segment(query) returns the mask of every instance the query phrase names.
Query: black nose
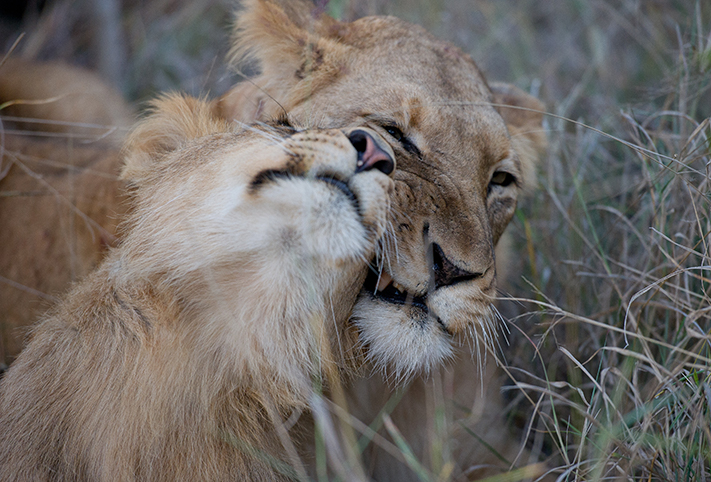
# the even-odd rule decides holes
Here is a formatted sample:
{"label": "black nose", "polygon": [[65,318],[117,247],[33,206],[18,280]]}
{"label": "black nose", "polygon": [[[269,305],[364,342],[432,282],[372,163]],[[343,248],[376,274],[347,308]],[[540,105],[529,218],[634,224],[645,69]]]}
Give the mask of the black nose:
{"label": "black nose", "polygon": [[378,145],[370,134],[363,130],[357,129],[349,134],[348,138],[358,153],[358,157],[356,173],[373,169],[377,169],[387,175],[393,172],[395,164],[391,156],[380,147]]}
{"label": "black nose", "polygon": [[447,259],[442,249],[437,243],[433,243],[432,248],[433,264],[432,268],[434,273],[434,287],[436,289],[442,286],[449,286],[481,277],[484,273],[473,273],[455,266],[452,262]]}

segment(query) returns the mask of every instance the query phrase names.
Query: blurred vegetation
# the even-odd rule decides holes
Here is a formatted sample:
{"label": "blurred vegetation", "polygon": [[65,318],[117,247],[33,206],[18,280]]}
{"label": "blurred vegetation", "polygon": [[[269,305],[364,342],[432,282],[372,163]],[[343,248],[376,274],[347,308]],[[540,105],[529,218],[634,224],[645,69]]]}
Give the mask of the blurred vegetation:
{"label": "blurred vegetation", "polygon": [[[547,0],[332,0],[327,11],[346,20],[369,14],[390,14],[421,25],[471,54],[490,79],[509,81],[540,97],[547,104],[550,150],[540,169],[540,187],[520,209],[510,229],[517,245],[509,272],[518,274],[502,289],[529,302],[503,302],[501,310],[513,323],[506,356],[514,379],[509,392],[516,408],[512,416],[543,445],[565,480],[711,480],[711,122],[711,2],[699,0]],[[194,93],[220,94],[236,80],[224,63],[235,4],[227,0],[157,0],[150,2],[120,1],[121,44],[112,46],[122,52],[123,65],[113,80],[133,101],[142,101],[160,91],[179,89]],[[0,46],[4,53],[23,31],[27,33],[15,53],[33,58],[57,58],[97,68],[97,34],[88,0],[55,0],[39,8],[31,2],[24,18],[4,18],[0,24]],[[541,401],[535,408],[525,400]]]}

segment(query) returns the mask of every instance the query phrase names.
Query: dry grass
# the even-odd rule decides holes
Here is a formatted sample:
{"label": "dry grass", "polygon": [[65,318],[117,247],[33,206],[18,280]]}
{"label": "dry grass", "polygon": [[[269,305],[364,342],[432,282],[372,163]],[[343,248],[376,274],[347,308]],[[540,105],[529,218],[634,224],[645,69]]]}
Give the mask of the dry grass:
{"label": "dry grass", "polygon": [[[511,363],[518,387],[540,402],[533,425],[547,433],[566,480],[709,480],[711,476],[711,364],[711,106],[711,12],[698,3],[686,13],[656,5],[634,20],[651,38],[635,36],[637,46],[611,43],[615,35],[606,35],[604,42],[615,46],[615,55],[602,55],[597,74],[591,74],[551,108],[562,117],[550,117],[552,147],[539,192],[517,222],[521,251],[530,253],[523,269],[527,281],[513,290],[523,296],[532,288],[537,293],[531,318],[537,323],[539,353],[522,344]],[[626,56],[635,59],[638,70],[628,70],[629,63],[617,64],[614,59]],[[607,87],[606,110],[590,100],[603,95]],[[601,24],[589,25],[592,40]]]}
{"label": "dry grass", "polygon": [[[514,1],[334,0],[328,8],[344,17],[387,12],[418,23],[467,50],[492,79],[510,81],[542,97],[549,107],[548,125],[551,148],[540,174],[540,187],[511,225],[520,256],[510,272],[524,274],[505,287],[517,302],[504,302],[501,308],[513,326],[506,355],[513,380],[508,390],[516,410],[512,418],[551,458],[561,480],[711,481],[711,68],[711,4],[703,1]],[[141,100],[157,91],[173,89],[220,92],[232,81],[219,64],[226,49],[230,2],[214,0],[199,3],[164,0],[145,6],[140,2],[125,2],[123,14],[126,61],[121,85],[132,99]],[[58,2],[46,15],[25,25],[30,34],[23,51],[32,57],[63,57],[92,66],[91,32],[80,31],[85,14],[70,2]],[[6,28],[2,38],[9,46],[19,28]],[[53,27],[38,34],[34,22]],[[524,473],[506,480],[521,480]]]}

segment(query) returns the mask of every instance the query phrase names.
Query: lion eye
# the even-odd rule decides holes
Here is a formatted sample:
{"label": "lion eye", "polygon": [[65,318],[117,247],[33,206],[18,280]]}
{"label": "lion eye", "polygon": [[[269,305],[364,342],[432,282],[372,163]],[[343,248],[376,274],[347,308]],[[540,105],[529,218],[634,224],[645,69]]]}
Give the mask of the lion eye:
{"label": "lion eye", "polygon": [[290,120],[289,119],[286,115],[282,115],[275,120],[274,123],[276,126],[289,128],[293,129],[293,125],[292,125]]}
{"label": "lion eye", "polygon": [[490,184],[504,187],[508,186],[516,181],[515,177],[509,173],[505,171],[498,171],[493,174],[491,179]]}
{"label": "lion eye", "polygon": [[404,138],[404,134],[398,127],[391,125],[388,126],[384,126],[384,128],[389,135],[399,142],[401,142]]}
{"label": "lion eye", "polygon": [[391,125],[383,125],[382,128],[393,138],[407,151],[419,157],[422,157],[422,154],[416,145],[409,138],[405,136],[401,129],[394,125],[390,124]]}

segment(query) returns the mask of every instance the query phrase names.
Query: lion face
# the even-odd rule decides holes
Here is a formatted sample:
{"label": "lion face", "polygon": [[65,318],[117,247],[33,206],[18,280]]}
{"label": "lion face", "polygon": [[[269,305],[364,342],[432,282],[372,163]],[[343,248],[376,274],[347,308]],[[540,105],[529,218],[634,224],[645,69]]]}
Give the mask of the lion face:
{"label": "lion face", "polygon": [[365,126],[379,133],[391,145],[398,163],[389,226],[380,255],[372,259],[370,271],[351,315],[372,362],[400,377],[426,369],[451,355],[453,344],[464,335],[475,335],[487,343],[493,336],[493,304],[496,283],[495,246],[513,214],[522,188],[532,175],[535,148],[545,144],[540,134],[526,132],[540,126],[540,114],[512,111],[497,103],[541,110],[539,102],[512,88],[490,88],[471,59],[456,48],[434,38],[420,28],[390,17],[372,17],[345,24],[324,17],[305,26],[289,21],[278,7],[263,1],[240,16],[239,44],[259,59],[263,74],[250,85],[239,85],[216,106],[229,118],[285,116],[314,126],[333,128]]}
{"label": "lion face", "polygon": [[250,126],[244,129],[213,118],[207,103],[186,97],[170,96],[156,102],[155,110],[129,137],[123,177],[133,186],[133,209],[120,247],[111,257],[112,275],[118,286],[135,286],[145,282],[173,294],[194,313],[209,313],[205,326],[196,331],[189,322],[177,325],[203,346],[223,346],[226,358],[235,358],[250,366],[250,377],[272,383],[275,377],[296,390],[311,387],[312,353],[317,353],[328,371],[342,365],[352,337],[344,323],[334,323],[333,317],[344,320],[343,305],[333,303],[334,293],[351,293],[350,306],[354,303],[358,287],[362,285],[368,260],[373,258],[378,242],[385,231],[393,186],[394,154],[389,144],[375,131],[366,127],[303,130],[282,124]]}
{"label": "lion face", "polygon": [[[496,276],[493,247],[513,215],[522,181],[521,162],[513,149],[503,120],[490,105],[493,97],[485,90],[460,90],[459,85],[469,86],[475,78],[483,85],[473,64],[455,59],[438,70],[419,72],[415,80],[395,51],[381,52],[373,46],[357,51],[365,65],[359,75],[374,85],[383,86],[359,102],[353,100],[340,105],[335,100],[356,91],[356,84],[365,81],[346,77],[289,109],[291,116],[298,119],[318,118],[321,126],[367,126],[381,133],[395,151],[400,168],[396,175],[389,235],[381,257],[372,260],[372,268],[353,312],[353,320],[358,327],[371,359],[379,365],[392,367],[398,375],[425,369],[449,356],[454,336],[477,333],[489,338]],[[447,54],[434,42],[423,54],[423,65],[436,65],[437,58]],[[381,31],[378,25],[371,25],[373,32]],[[390,65],[386,73],[379,65]]]}

